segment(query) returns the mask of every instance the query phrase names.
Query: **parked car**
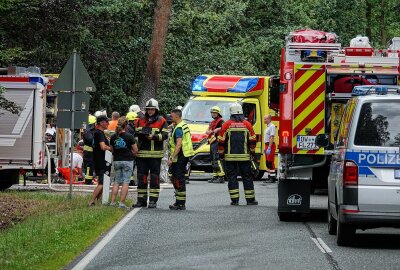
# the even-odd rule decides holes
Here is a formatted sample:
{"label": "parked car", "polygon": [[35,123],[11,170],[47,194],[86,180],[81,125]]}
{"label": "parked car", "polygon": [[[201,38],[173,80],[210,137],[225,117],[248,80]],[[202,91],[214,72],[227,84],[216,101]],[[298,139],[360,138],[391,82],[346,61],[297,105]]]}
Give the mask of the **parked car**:
{"label": "parked car", "polygon": [[331,235],[337,235],[337,245],[352,245],[355,235],[356,229],[367,229],[381,227],[400,227],[400,157],[399,153],[400,139],[400,90],[398,86],[360,86],[354,87],[352,94],[354,97],[348,101],[335,139],[328,180],[328,230]]}

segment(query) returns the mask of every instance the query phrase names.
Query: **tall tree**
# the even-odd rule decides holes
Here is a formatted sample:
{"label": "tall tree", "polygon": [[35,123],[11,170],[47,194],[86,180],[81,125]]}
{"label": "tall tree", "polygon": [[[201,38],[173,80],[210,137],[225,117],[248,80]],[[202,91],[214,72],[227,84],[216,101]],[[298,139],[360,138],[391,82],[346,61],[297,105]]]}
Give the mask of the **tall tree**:
{"label": "tall tree", "polygon": [[140,107],[144,107],[145,103],[149,99],[156,96],[158,86],[160,81],[164,50],[166,42],[169,21],[172,8],[172,0],[158,0],[155,8],[153,29],[152,36],[152,42],[148,58],[146,72],[143,85],[143,89],[140,96],[139,105]]}

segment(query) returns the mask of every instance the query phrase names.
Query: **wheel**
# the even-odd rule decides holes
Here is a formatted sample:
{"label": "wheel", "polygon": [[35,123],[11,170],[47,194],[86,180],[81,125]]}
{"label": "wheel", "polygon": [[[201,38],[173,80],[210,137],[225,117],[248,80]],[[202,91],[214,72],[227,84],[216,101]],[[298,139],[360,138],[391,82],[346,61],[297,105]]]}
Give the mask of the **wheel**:
{"label": "wheel", "polygon": [[14,184],[17,184],[19,179],[19,170],[1,170],[0,173],[0,190],[4,190],[9,188],[10,187]]}
{"label": "wheel", "polygon": [[336,235],[337,231],[337,222],[333,217],[330,211],[329,202],[328,203],[328,233],[331,235]]}
{"label": "wheel", "polygon": [[256,178],[255,179],[255,180],[260,181],[262,180],[262,178],[265,173],[265,171],[264,170],[260,170],[259,172],[258,170],[258,174]]}
{"label": "wheel", "polygon": [[292,216],[291,217],[291,213],[283,212],[278,212],[279,220],[282,221],[290,221]]}
{"label": "wheel", "polygon": [[337,232],[336,237],[337,235],[337,245],[340,246],[349,246],[352,244],[355,237],[355,232],[356,228],[353,226],[349,224],[342,223],[341,219],[340,221],[340,216],[338,213],[337,228]]}

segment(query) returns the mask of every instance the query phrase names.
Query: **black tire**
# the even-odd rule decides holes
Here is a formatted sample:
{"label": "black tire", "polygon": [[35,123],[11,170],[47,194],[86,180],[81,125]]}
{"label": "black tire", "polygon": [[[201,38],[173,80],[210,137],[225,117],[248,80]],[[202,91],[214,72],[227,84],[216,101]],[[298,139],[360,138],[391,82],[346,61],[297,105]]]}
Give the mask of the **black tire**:
{"label": "black tire", "polygon": [[13,185],[13,184],[17,184],[19,180],[19,170],[1,170],[0,173],[0,189],[1,191],[7,189]]}
{"label": "black tire", "polygon": [[337,233],[337,222],[332,215],[330,211],[329,202],[328,203],[328,233],[331,235],[336,235]]}
{"label": "black tire", "polygon": [[337,239],[337,245],[340,246],[350,246],[353,242],[355,238],[355,232],[356,228],[353,226],[349,224],[342,223],[340,219],[340,215],[338,213],[337,228],[337,235],[336,233]]}
{"label": "black tire", "polygon": [[264,170],[260,170],[258,173],[257,177],[254,179],[257,181],[261,181],[263,176],[265,173],[265,171]]}
{"label": "black tire", "polygon": [[292,220],[292,216],[291,213],[283,212],[278,212],[279,220],[282,221],[288,221]]}

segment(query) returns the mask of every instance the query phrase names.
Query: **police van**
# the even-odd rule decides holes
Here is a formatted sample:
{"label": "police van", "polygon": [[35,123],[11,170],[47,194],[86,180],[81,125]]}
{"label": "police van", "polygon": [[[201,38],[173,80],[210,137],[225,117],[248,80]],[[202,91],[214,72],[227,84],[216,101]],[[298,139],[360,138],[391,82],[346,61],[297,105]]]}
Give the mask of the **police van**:
{"label": "police van", "polygon": [[400,158],[399,154],[400,140],[400,87],[396,86],[370,85],[368,86],[355,86],[352,92],[352,98],[348,100],[334,143],[329,175],[328,180],[328,230],[331,235],[337,235],[337,245],[351,245],[355,236],[356,229],[367,229],[381,227],[400,227]]}

